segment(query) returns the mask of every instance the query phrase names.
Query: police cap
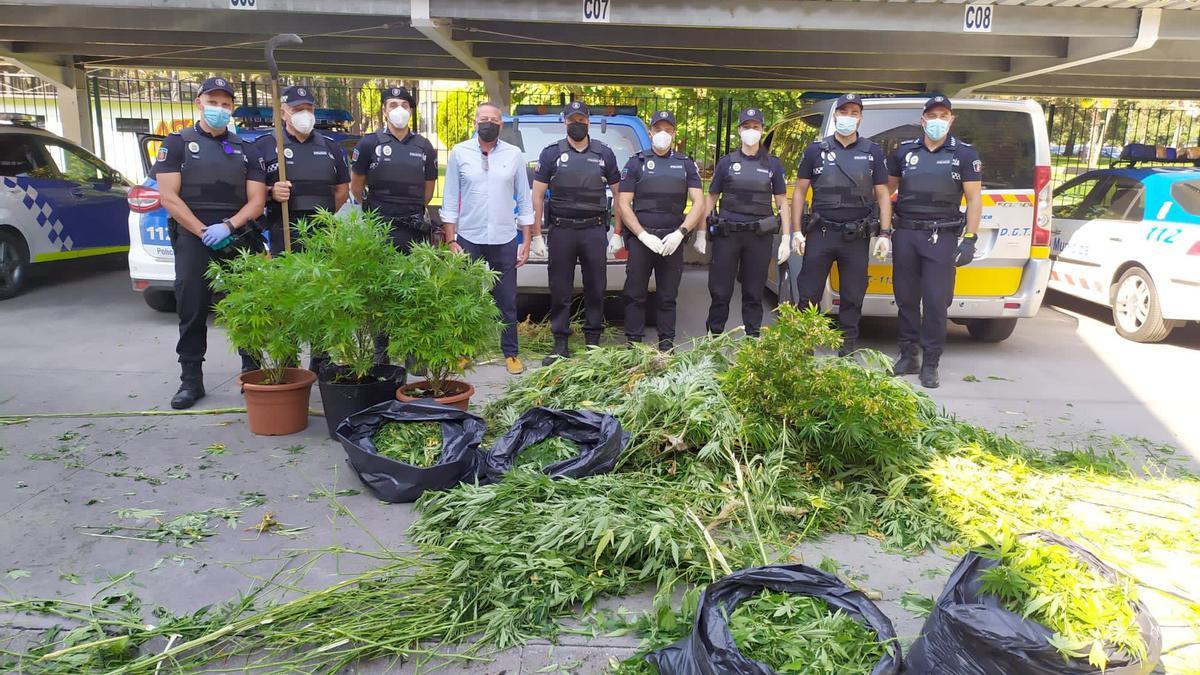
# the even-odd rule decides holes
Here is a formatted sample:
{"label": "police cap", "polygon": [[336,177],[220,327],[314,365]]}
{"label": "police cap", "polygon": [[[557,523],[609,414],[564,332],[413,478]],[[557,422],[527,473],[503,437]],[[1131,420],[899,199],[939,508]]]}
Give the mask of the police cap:
{"label": "police cap", "polygon": [[215,91],[221,91],[226,93],[232,97],[235,96],[234,89],[227,79],[220,77],[212,77],[203,81],[196,96]]}
{"label": "police cap", "polygon": [[752,107],[742,110],[739,116],[739,126],[749,121],[757,121],[765,125],[765,122],[762,109]]}
{"label": "police cap", "polygon": [[677,126],[675,118],[672,112],[665,110],[661,110],[655,112],[650,119],[650,124],[652,127],[655,123],[662,122],[668,122],[673,127]]}
{"label": "police cap", "polygon": [[562,116],[564,120],[571,115],[580,114],[586,117],[590,115],[590,111],[588,105],[582,101],[573,101],[564,106],[562,112]]}
{"label": "police cap", "polygon": [[936,94],[927,100],[924,106],[923,111],[927,112],[933,108],[938,107],[942,107],[952,111],[952,105],[949,98],[940,94]]}
{"label": "police cap", "polygon": [[848,104],[858,105],[861,111],[862,107],[862,97],[854,93],[847,93],[839,96],[833,109],[835,110],[839,109]]}
{"label": "police cap", "polygon": [[410,108],[415,107],[415,101],[413,95],[403,86],[397,87],[388,87],[383,89],[381,95],[381,104],[386,104],[388,100],[395,99],[403,100],[409,103]]}
{"label": "police cap", "polygon": [[287,87],[282,93],[281,98],[282,103],[293,106],[302,103],[315,104],[315,99],[312,90],[305,86],[299,85]]}

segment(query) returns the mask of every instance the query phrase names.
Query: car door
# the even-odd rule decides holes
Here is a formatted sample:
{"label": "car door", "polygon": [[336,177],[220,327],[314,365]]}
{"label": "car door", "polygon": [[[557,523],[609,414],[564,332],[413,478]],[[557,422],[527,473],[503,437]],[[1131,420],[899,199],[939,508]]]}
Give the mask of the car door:
{"label": "car door", "polygon": [[129,246],[127,197],[128,186],[118,173],[82,149],[63,140],[45,139],[43,144],[57,172],[61,187],[56,192],[54,206],[62,226],[62,241],[65,251],[116,252]]}
{"label": "car door", "polygon": [[1101,195],[1112,183],[1113,177],[1106,174],[1089,174],[1070,180],[1055,190],[1052,206],[1052,226],[1051,257],[1053,265],[1049,286],[1054,289],[1071,295],[1084,296],[1084,290],[1077,282],[1080,268],[1085,267],[1092,263],[1094,234],[1089,230],[1090,219],[1084,217]]}

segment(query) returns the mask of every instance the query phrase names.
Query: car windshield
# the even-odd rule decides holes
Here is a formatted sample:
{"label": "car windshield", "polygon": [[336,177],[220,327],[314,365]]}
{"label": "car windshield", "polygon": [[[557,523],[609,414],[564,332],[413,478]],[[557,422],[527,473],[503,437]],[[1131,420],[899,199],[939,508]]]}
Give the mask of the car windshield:
{"label": "car windshield", "polygon": [[[1036,155],[1032,116],[1024,112],[995,110],[959,109],[954,112],[953,135],[975,147],[982,161],[984,189],[1033,189]],[[890,154],[900,142],[920,137],[922,133],[919,108],[891,109],[869,109],[864,114],[860,131],[881,145],[885,153]]]}
{"label": "car windshield", "polygon": [[[543,148],[565,137],[565,127],[559,122],[529,122],[521,121],[514,132],[512,123],[505,123],[501,138],[522,150],[527,163],[535,164]],[[631,127],[621,124],[607,123],[602,131],[600,122],[592,121],[589,131],[591,138],[602,141],[610,147],[616,158],[619,167],[623,167],[629,158],[641,150],[637,136]]]}

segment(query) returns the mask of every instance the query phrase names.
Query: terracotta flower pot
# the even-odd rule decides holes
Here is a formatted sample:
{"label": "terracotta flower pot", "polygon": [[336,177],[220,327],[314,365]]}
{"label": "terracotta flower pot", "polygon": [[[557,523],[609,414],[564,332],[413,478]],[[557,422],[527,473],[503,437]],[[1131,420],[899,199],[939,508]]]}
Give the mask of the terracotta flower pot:
{"label": "terracotta flower pot", "polygon": [[[464,411],[468,409],[469,400],[475,392],[475,388],[469,383],[451,380],[447,382],[447,388],[455,393],[445,396],[432,398],[435,402],[453,407]],[[421,380],[401,387],[396,391],[396,399],[405,402],[411,402],[431,397],[425,396],[413,396],[408,393],[419,393],[431,386],[427,380]]]}
{"label": "terracotta flower pot", "polygon": [[251,432],[260,435],[286,435],[299,432],[307,428],[309,403],[312,385],[316,380],[316,375],[307,369],[287,368],[284,372],[284,383],[269,385],[261,384],[267,374],[261,369],[240,374],[236,379],[242,388],[247,407],[248,423]]}

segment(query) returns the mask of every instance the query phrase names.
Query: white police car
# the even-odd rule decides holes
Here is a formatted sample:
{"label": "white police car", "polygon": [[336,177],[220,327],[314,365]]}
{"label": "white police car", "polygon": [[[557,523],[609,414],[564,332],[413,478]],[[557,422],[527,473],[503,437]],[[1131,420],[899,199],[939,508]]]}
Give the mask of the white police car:
{"label": "white police car", "polygon": [[[1050,289],[1111,307],[1117,333],[1136,342],[1160,342],[1177,326],[1200,319],[1200,168],[1129,166],[1090,171],[1063,184],[1054,192]],[[1136,148],[1121,155],[1132,164],[1139,159]]]}
{"label": "white police car", "polygon": [[125,251],[130,243],[125,226],[127,181],[114,169],[81,147],[55,134],[35,127],[27,116],[6,115],[0,118],[0,282],[0,301],[17,295],[28,281],[31,265]]}

